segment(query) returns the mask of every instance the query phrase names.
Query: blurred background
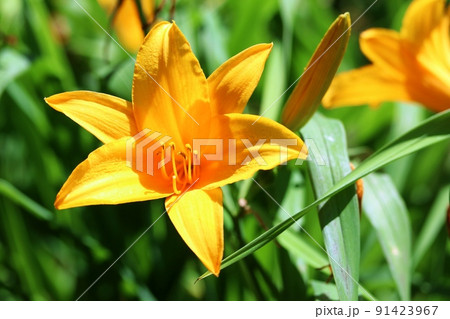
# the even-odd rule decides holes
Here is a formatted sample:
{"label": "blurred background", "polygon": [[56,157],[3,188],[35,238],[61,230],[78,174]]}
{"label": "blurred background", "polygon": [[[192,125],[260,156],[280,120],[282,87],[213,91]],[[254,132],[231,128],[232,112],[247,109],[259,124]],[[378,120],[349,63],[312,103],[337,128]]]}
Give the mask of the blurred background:
{"label": "blurred background", "polygon": [[[44,97],[70,90],[89,90],[111,94],[130,100],[134,61],[100,27],[117,37],[107,11],[94,0],[11,0],[0,2],[0,300],[73,300],[78,298],[164,210],[163,200],[114,206],[98,206],[56,211],[53,206],[56,194],[73,169],[101,144],[98,140],[62,114],[55,111],[44,103]],[[299,77],[318,43],[338,14],[349,11],[355,23],[349,45],[340,70],[347,70],[369,63],[359,50],[358,36],[363,30],[373,27],[399,28],[403,14],[410,1],[400,0],[378,1],[365,15],[359,16],[374,2],[367,0],[232,0],[224,1],[178,0],[174,9],[170,1],[154,3],[156,20],[174,19],[189,41],[207,76],[225,60],[252,45],[272,41],[274,46],[261,81],[245,112],[262,113]],[[294,227],[279,238],[245,259],[222,271],[219,278],[210,277],[194,283],[206,269],[185,244],[166,216],[160,219],[80,300],[292,300],[337,299],[336,290],[329,272],[327,256],[314,242]],[[447,300],[450,296],[450,246],[443,212],[448,208],[448,184],[450,172],[449,148],[447,144],[432,147],[394,163],[385,168],[401,196],[400,201],[408,213],[412,236],[410,244],[412,248],[411,267],[411,300]],[[382,145],[431,115],[430,111],[416,105],[384,102],[378,109],[365,106],[321,111],[327,116],[340,119],[346,128],[350,156],[356,164]],[[256,187],[244,182],[225,187],[225,257],[281,220],[279,208]],[[399,294],[377,237],[363,210],[361,218],[361,284],[379,300],[399,300]],[[296,212],[314,199],[310,188],[304,186],[302,174],[284,167],[259,175],[266,188],[278,199]],[[321,245],[323,241],[316,211],[303,218],[303,226]],[[264,115],[277,119],[289,91]],[[236,200],[246,193],[246,204],[240,208]]]}

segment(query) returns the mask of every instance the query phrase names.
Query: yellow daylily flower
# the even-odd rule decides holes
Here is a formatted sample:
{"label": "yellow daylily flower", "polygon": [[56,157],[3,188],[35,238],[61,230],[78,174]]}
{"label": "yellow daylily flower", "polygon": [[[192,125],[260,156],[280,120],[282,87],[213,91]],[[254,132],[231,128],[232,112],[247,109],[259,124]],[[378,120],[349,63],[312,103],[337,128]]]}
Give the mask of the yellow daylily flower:
{"label": "yellow daylily flower", "polygon": [[[55,109],[65,114],[101,140],[105,144],[96,150],[74,170],[58,194],[55,203],[56,208],[61,209],[86,205],[111,204],[166,198],[165,204],[170,219],[185,242],[211,272],[218,276],[223,252],[223,211],[221,186],[251,177],[257,170],[267,170],[295,158],[306,159],[306,151],[300,138],[284,126],[274,121],[256,116],[242,113],[245,106],[260,78],[273,44],[261,44],[250,47],[227,61],[207,79],[204,74],[186,39],[175,23],[161,22],[151,29],[138,53],[133,81],[132,102],[104,94],[86,91],[61,93],[47,98],[46,102]],[[222,141],[222,158],[208,159],[216,150],[213,145],[198,149],[194,145],[199,139],[205,141]],[[156,133],[159,137],[147,145],[153,152],[139,151],[142,139],[146,139]],[[130,166],[128,153],[131,140],[135,159]],[[276,142],[289,139],[290,145]],[[169,160],[159,167],[168,154]]]}
{"label": "yellow daylily flower", "polygon": [[392,30],[376,28],[363,32],[360,37],[360,46],[362,51],[373,64],[340,74],[333,81],[323,100],[323,106],[328,107],[350,106],[365,104],[375,106],[384,101],[403,101],[418,102],[436,112],[450,108],[450,38],[449,33],[450,9],[445,7],[445,0],[414,0],[408,8],[402,22],[401,32],[397,32]]}
{"label": "yellow daylily flower", "polygon": [[304,72],[294,90],[290,96],[283,110],[281,118],[281,123],[293,130],[297,130],[307,123],[317,110],[321,101],[329,86],[340,64],[345,53],[350,35],[351,22],[349,13],[346,13],[339,16],[332,24],[319,44],[307,65]]}
{"label": "yellow daylily flower", "polygon": [[[109,14],[115,14],[113,18],[113,27],[121,44],[123,44],[126,49],[132,52],[137,52],[143,41],[145,36],[139,11],[138,7],[135,0],[123,0],[119,3],[120,0],[98,0],[98,2],[105,10]],[[139,0],[144,15],[147,21],[152,21],[154,16],[154,0]],[[114,11],[119,4],[119,6],[115,12]]]}

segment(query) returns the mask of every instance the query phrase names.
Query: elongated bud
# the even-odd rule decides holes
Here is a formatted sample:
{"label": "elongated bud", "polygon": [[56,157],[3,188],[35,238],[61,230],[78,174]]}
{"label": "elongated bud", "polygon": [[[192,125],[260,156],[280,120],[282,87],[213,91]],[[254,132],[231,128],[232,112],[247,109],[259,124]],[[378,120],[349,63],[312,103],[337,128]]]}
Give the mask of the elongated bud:
{"label": "elongated bud", "polygon": [[288,100],[283,111],[281,118],[281,122],[286,126],[292,130],[296,130],[302,127],[310,119],[317,109],[331,82],[341,62],[347,47],[351,29],[351,22],[349,13],[345,13],[340,15],[332,24],[316,49],[298,83]]}

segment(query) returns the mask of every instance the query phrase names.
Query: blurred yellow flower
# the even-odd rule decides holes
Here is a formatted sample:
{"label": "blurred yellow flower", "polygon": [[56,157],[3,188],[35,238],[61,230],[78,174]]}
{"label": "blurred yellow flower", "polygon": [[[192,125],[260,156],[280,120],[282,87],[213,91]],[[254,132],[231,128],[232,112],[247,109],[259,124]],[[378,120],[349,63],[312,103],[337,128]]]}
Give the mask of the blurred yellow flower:
{"label": "blurred yellow flower", "polygon": [[345,53],[350,35],[351,22],[349,13],[346,13],[339,16],[330,27],[318,46],[306,67],[304,72],[286,104],[281,117],[281,122],[289,128],[293,130],[297,130],[307,123],[316,111],[334,76],[340,64]]}
{"label": "blurred yellow flower", "polygon": [[[139,49],[144,39],[144,29],[137,4],[135,0],[98,0],[98,2],[106,11],[109,15],[114,14],[112,24],[120,42],[128,51],[135,52]],[[139,0],[144,15],[147,22],[152,22],[154,15],[154,0]]]}
{"label": "blurred yellow flower", "polygon": [[[68,92],[49,97],[45,101],[55,109],[62,112],[100,139],[105,144],[94,151],[72,173],[58,194],[54,205],[59,209],[96,204],[115,204],[168,197],[165,203],[170,219],[185,242],[213,274],[218,275],[223,254],[223,211],[221,186],[249,178],[257,171],[271,169],[287,160],[297,158],[306,159],[306,152],[301,139],[285,127],[274,121],[248,114],[241,114],[260,78],[273,44],[260,44],[247,49],[225,62],[207,79],[204,74],[185,37],[174,23],[162,22],[153,27],[147,36],[137,56],[133,81],[132,103],[113,96],[87,91]],[[223,141],[222,149],[218,150],[208,144],[205,148],[196,148],[195,144],[198,139],[205,141]],[[130,140],[134,149],[135,161],[130,162],[128,155]],[[217,152],[223,156],[209,161],[207,156]],[[271,143],[283,139],[290,139],[289,145]],[[140,149],[136,144],[143,145],[143,138],[148,139],[145,143],[147,151]],[[157,133],[159,139],[151,139],[151,134]]]}
{"label": "blurred yellow flower", "polygon": [[404,17],[400,32],[386,29],[370,29],[362,33],[360,37],[361,50],[373,64],[351,71],[340,74],[335,78],[323,100],[323,105],[327,107],[334,107],[367,104],[376,105],[384,101],[413,101],[418,102],[436,112],[442,111],[450,107],[450,38],[449,33],[450,9],[445,7],[445,0],[414,0],[409,7]]}

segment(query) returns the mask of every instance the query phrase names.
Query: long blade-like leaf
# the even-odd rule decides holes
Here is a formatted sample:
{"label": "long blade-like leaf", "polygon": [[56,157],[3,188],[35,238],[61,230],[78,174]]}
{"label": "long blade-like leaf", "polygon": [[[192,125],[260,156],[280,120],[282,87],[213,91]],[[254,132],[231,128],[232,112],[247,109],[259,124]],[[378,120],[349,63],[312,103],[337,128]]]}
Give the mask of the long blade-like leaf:
{"label": "long blade-like leaf", "polygon": [[[335,282],[340,300],[357,300],[360,257],[360,243],[359,210],[355,187],[344,190],[319,207],[319,218],[326,248],[332,269]],[[327,118],[317,113],[300,132],[304,140],[314,142],[316,149],[321,151],[325,161],[323,165],[317,161],[308,161],[308,168],[316,198],[319,198],[338,181],[351,172],[344,127],[339,121]]]}
{"label": "long blade-like leaf", "polygon": [[391,273],[397,285],[400,296],[402,300],[410,300],[411,271],[411,225],[406,206],[389,176],[384,174],[372,174],[364,178],[364,195],[363,202],[364,212],[375,229],[384,254],[388,262]]}
{"label": "long blade-like leaf", "polygon": [[445,226],[446,216],[445,217],[448,207],[449,203],[450,185],[447,185],[439,192],[430,210],[426,220],[419,234],[415,243],[413,258],[413,268],[416,268],[422,259],[433,244],[442,228]]}
{"label": "long blade-like leaf", "polygon": [[9,199],[13,202],[22,207],[31,213],[35,216],[41,219],[47,220],[51,220],[53,218],[53,214],[51,212],[34,201],[21,192],[8,182],[0,178],[0,195],[2,195]]}
{"label": "long blade-like leaf", "polygon": [[[387,164],[405,156],[427,147],[438,143],[450,141],[450,111],[446,110],[431,117],[405,134],[389,143],[380,150],[364,161],[352,172],[339,181],[320,198],[315,201],[290,218],[271,228],[240,249],[233,253],[223,260],[221,270],[238,261],[262,247],[283,232],[299,219],[309,212],[313,208],[351,185],[357,180],[382,167]],[[198,279],[203,279],[211,274],[207,272]]]}

